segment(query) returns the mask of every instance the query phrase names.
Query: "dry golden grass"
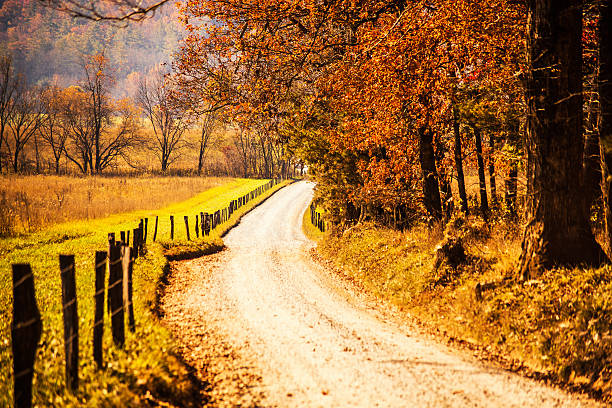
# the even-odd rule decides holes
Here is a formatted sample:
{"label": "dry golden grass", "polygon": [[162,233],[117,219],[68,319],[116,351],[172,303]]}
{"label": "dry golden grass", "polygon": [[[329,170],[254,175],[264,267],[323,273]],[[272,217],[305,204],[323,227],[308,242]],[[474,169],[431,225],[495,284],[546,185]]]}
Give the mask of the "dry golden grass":
{"label": "dry golden grass", "polygon": [[[612,266],[595,269],[555,269],[545,272],[538,280],[522,281],[517,274],[517,263],[521,250],[521,228],[519,224],[495,217],[486,223],[475,215],[462,222],[451,222],[443,233],[439,225],[433,229],[421,224],[403,232],[368,224],[357,225],[340,235],[326,234],[317,247],[323,256],[333,261],[345,275],[376,296],[401,306],[428,326],[495,356],[503,356],[508,366],[536,372],[571,387],[597,395],[608,402],[612,401],[612,289]],[[438,269],[434,268],[436,247],[445,235],[461,237],[467,256],[467,263],[456,267],[444,264]],[[481,286],[480,297],[476,295],[476,284]]]}
{"label": "dry golden grass", "polygon": [[96,176],[84,177],[50,176],[43,175],[29,176],[20,176],[12,175],[0,177],[0,236],[5,236],[22,233],[28,233],[56,223],[75,220],[100,218],[117,213],[160,208],[175,202],[183,201],[207,189],[225,184],[231,180],[230,178],[192,177],[140,177],[136,178],[116,177],[109,178]]}
{"label": "dry golden grass", "polygon": [[[42,340],[39,345],[34,371],[33,406],[90,407],[193,407],[202,405],[198,385],[193,382],[188,369],[177,356],[175,341],[159,320],[156,310],[169,266],[167,254],[204,253],[222,247],[221,233],[236,224],[242,216],[283,184],[274,187],[234,212],[230,219],[213,230],[210,235],[187,242],[184,228],[177,228],[174,241],[169,240],[169,215],[194,215],[203,210],[209,212],[226,207],[229,202],[265,184],[267,180],[233,179],[222,185],[202,192],[186,200],[155,210],[138,210],[93,220],[71,221],[53,226],[34,233],[12,238],[0,239],[0,310],[10,313],[0,313],[0,407],[10,406],[13,398],[12,354],[10,337],[12,290],[10,264],[28,262],[32,266],[38,303],[43,323]],[[94,252],[107,247],[107,232],[125,231],[135,227],[142,217],[159,217],[159,228],[156,243],[148,239],[146,256],[139,257],[134,266],[134,305],[136,320],[136,333],[126,333],[126,342],[123,348],[113,347],[109,328],[110,321],[105,319],[104,354],[107,369],[99,370],[91,357],[91,345],[94,310],[93,298],[95,287],[92,261]],[[61,334],[63,329],[62,318],[61,285],[57,261],[57,254],[75,254],[80,336],[79,388],[74,393],[66,389],[64,379],[64,354]],[[133,179],[137,187],[149,188],[157,182],[154,178],[148,185]],[[175,196],[174,190],[168,190],[171,195]]]}

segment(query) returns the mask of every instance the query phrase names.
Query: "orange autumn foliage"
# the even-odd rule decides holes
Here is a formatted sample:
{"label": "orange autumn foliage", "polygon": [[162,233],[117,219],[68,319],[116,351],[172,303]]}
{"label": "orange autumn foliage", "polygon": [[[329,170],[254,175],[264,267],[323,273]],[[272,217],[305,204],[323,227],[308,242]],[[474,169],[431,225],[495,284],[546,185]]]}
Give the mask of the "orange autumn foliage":
{"label": "orange autumn foliage", "polygon": [[[519,81],[524,65],[523,59],[525,11],[520,3],[507,0],[459,1],[442,0],[424,1],[333,1],[329,2],[266,0],[188,0],[181,5],[182,19],[189,33],[176,63],[186,95],[205,89],[212,94],[230,101],[235,117],[247,126],[266,124],[269,131],[290,137],[296,133],[318,135],[331,152],[351,157],[352,169],[337,163],[337,172],[359,172],[359,181],[345,190],[344,198],[354,205],[371,204],[387,212],[401,206],[415,207],[415,202],[426,200],[421,191],[423,172],[420,134],[432,133],[439,182],[453,171],[453,162],[450,158],[451,104],[454,94],[466,89],[500,89],[491,104],[501,118],[520,101]],[[319,177],[319,183],[341,183],[347,177]]]}

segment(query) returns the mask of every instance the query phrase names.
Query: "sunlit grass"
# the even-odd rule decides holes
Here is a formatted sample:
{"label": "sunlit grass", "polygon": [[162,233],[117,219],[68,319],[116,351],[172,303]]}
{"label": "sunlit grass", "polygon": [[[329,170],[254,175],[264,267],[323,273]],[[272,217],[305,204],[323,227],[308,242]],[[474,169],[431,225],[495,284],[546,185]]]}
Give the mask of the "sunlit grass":
{"label": "sunlit grass", "polygon": [[136,210],[151,210],[185,200],[205,190],[226,184],[234,179],[228,178],[196,177],[103,177],[97,176],[79,177],[39,175],[31,176],[10,175],[0,177],[0,235],[5,235],[33,232],[57,223],[85,219],[94,219]]}
{"label": "sunlit grass", "polygon": [[[355,226],[340,236],[329,234],[319,241],[319,251],[370,292],[407,310],[426,324],[454,338],[464,340],[562,382],[601,393],[609,401],[612,396],[612,268],[588,269],[557,269],[545,272],[538,280],[522,282],[516,274],[516,264],[521,251],[520,226],[501,220],[495,220],[487,224],[473,217],[462,228],[461,233],[470,263],[453,272],[450,284],[439,284],[438,275],[433,270],[436,247],[444,235],[440,229],[421,226],[402,232],[367,224]],[[478,283],[487,284],[481,300],[477,300],[475,288]]]}
{"label": "sunlit grass", "polygon": [[[320,231],[316,226],[312,224],[310,214],[310,207],[308,207],[304,213],[302,223],[302,229],[305,235],[310,239],[316,242],[320,240],[323,237],[325,233]],[[317,206],[317,212],[323,213],[323,210]]]}
{"label": "sunlit grass", "polygon": [[[0,308],[3,312],[0,321],[0,406],[12,406],[12,362],[10,332],[12,301],[12,283],[10,263],[29,262],[34,271],[38,305],[42,315],[43,333],[35,365],[34,404],[40,406],[137,406],[145,403],[145,399],[155,406],[163,401],[187,407],[196,401],[192,395],[198,392],[188,380],[187,369],[174,355],[172,338],[153,313],[159,282],[168,266],[161,243],[152,244],[155,215],[159,216],[158,240],[169,246],[169,215],[175,215],[175,244],[182,244],[186,239],[182,215],[189,215],[192,224],[194,215],[200,212],[212,212],[228,205],[229,201],[247,193],[268,181],[238,179],[205,191],[188,200],[176,203],[160,210],[141,210],[88,221],[84,220],[59,224],[29,235],[0,240]],[[96,369],[91,354],[94,280],[93,265],[95,251],[106,249],[108,233],[136,228],[139,218],[149,217],[148,255],[138,260],[134,270],[134,303],[137,328],[134,334],[128,333],[125,350],[118,350],[113,345],[109,335],[110,325],[106,315],[104,347],[107,369],[100,371]],[[65,391],[64,382],[61,289],[58,261],[58,254],[75,254],[81,355],[80,371],[81,385],[77,393],[73,395]],[[198,241],[199,247],[220,242],[219,234],[259,201],[263,200],[264,195],[242,207],[228,222],[205,238]],[[192,239],[196,236],[191,223]],[[173,191],[168,189],[168,195],[173,195]]]}

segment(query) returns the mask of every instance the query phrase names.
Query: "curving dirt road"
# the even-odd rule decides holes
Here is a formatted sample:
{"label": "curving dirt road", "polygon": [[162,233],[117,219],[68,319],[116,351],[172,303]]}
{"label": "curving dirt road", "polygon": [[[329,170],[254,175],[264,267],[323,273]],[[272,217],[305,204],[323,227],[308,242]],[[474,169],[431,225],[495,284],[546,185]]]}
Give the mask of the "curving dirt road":
{"label": "curving dirt road", "polygon": [[591,401],[490,366],[462,353],[421,337],[416,332],[387,320],[367,302],[346,292],[336,278],[313,260],[307,251],[312,247],[301,231],[302,216],[312,197],[312,183],[300,182],[284,188],[248,215],[224,238],[228,249],[213,256],[176,264],[164,301],[167,322],[181,340],[184,355],[209,385],[205,393],[209,405],[220,406],[339,407],[463,407],[575,407],[597,405]]}

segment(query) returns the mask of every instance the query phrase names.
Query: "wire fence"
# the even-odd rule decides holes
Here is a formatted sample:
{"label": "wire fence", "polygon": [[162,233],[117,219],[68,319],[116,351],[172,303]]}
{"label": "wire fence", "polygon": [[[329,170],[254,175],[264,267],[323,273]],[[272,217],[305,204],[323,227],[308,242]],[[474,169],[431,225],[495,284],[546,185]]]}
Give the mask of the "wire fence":
{"label": "wire fence", "polygon": [[[144,217],[133,230],[120,231],[118,241],[114,232],[108,234],[108,248],[94,253],[95,283],[93,333],[92,337],[93,359],[100,370],[104,368],[103,336],[105,325],[104,313],[105,293],[113,343],[116,347],[123,348],[126,340],[126,319],[128,331],[134,333],[136,329],[136,319],[133,306],[133,275],[134,265],[139,257],[146,255],[149,219]],[[37,305],[34,278],[30,264],[12,264],[13,292],[13,318],[11,327],[14,379],[14,407],[19,408],[32,406],[32,386],[35,359],[42,332],[42,318]],[[66,386],[73,392],[77,390],[79,385],[79,325],[76,280],[75,256],[61,254],[58,259],[62,286],[62,293]],[[196,238],[208,236],[218,226],[229,220],[233,213],[246,204],[280,183],[282,181],[275,179],[231,201],[228,205],[212,213],[200,212],[195,215],[194,231]],[[191,240],[189,221],[190,216],[184,215],[184,221],[187,239]],[[156,216],[152,242],[158,238],[159,217]],[[174,241],[174,216],[170,215],[170,239]]]}

